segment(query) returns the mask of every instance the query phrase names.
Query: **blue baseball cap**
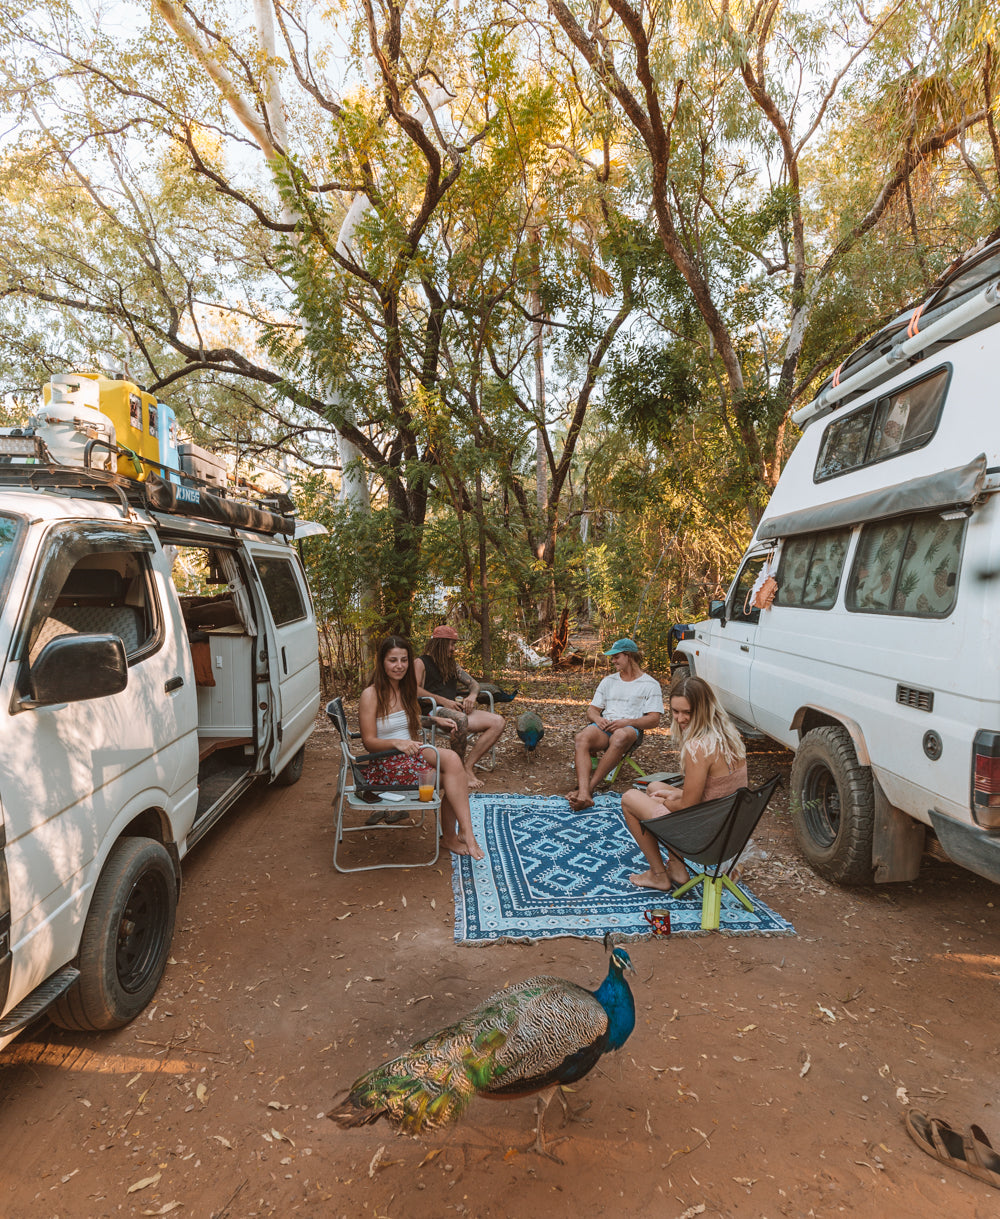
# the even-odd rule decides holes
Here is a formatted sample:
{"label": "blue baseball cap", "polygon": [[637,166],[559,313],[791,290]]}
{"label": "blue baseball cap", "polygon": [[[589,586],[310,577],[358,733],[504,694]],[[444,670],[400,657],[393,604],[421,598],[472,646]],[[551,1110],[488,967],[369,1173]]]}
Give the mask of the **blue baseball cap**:
{"label": "blue baseball cap", "polygon": [[638,654],[639,650],[637,645],[631,638],[623,638],[616,641],[609,650],[603,654],[607,656],[612,656],[623,653],[634,653]]}

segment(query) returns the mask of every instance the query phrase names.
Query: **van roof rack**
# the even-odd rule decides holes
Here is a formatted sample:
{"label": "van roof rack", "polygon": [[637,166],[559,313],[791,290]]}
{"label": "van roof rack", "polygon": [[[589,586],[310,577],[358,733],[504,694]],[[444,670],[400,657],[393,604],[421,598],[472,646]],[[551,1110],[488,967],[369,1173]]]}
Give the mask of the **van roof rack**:
{"label": "van roof rack", "polygon": [[172,514],[270,534],[294,535],[296,523],[290,511],[291,502],[287,496],[263,497],[256,499],[216,493],[219,489],[188,485],[196,480],[185,478],[185,483],[179,484],[151,474],[142,482],[114,473],[41,461],[30,464],[0,457],[0,486],[80,493],[161,513]]}
{"label": "van roof rack", "polygon": [[903,311],[855,350],[823,381],[813,400],[790,416],[800,428],[837,408],[842,407],[919,360],[923,360],[954,343],[1000,321],[1000,227],[953,262],[920,301]]}

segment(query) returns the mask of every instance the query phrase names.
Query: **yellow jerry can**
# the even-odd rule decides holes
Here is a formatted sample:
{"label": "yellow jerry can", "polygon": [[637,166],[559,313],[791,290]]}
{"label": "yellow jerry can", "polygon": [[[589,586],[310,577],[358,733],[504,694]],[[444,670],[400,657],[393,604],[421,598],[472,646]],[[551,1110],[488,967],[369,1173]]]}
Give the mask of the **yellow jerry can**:
{"label": "yellow jerry can", "polygon": [[[113,422],[118,445],[154,462],[159,462],[158,413],[159,408],[156,398],[129,381],[112,379],[96,374],[80,374],[97,382],[99,390],[99,410]],[[117,474],[143,481],[150,472],[160,473],[155,466],[139,465],[128,456],[119,456],[117,463]]]}

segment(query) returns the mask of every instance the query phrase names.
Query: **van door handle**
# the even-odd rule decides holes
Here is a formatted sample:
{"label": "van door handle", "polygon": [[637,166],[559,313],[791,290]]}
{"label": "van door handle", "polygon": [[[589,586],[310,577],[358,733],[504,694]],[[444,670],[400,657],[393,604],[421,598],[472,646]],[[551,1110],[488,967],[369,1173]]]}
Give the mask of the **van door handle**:
{"label": "van door handle", "polygon": [[170,693],[182,687],[184,683],[180,674],[166,681],[164,688],[165,693]]}
{"label": "van door handle", "polygon": [[742,652],[749,652],[750,650],[749,645],[744,644],[739,646]]}
{"label": "van door handle", "polygon": [[283,671],[286,676],[288,673],[287,658],[286,653],[286,649],[282,646],[281,652]]}

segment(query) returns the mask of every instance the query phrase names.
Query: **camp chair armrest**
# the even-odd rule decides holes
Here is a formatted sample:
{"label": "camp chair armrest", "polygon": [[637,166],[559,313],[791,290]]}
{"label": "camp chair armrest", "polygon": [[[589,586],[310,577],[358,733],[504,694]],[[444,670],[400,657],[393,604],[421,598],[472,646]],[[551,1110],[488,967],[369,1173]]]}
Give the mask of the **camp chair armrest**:
{"label": "camp chair armrest", "polygon": [[392,748],[386,750],[369,753],[354,755],[354,762],[360,764],[365,764],[372,761],[388,757],[401,755],[403,751],[396,748]]}

